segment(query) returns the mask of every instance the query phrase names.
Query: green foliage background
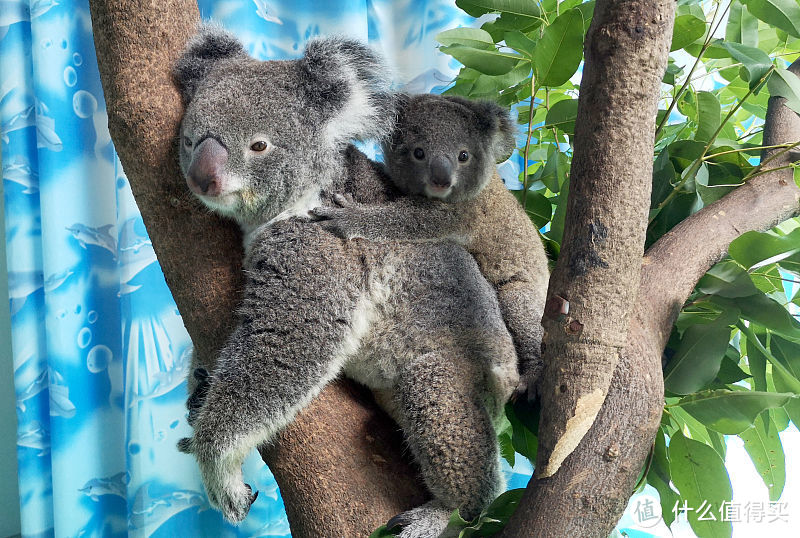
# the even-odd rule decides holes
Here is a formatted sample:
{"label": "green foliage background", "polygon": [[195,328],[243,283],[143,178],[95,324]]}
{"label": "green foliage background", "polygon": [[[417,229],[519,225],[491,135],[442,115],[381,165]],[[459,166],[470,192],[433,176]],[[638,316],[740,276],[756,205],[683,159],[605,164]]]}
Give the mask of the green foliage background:
{"label": "green foliage background", "polygon": [[[661,426],[638,488],[649,482],[660,494],[665,523],[672,524],[674,503],[688,499],[690,507],[708,501],[716,512],[717,521],[697,521],[697,512],[689,512],[690,525],[699,537],[731,536],[732,526],[718,515],[723,502],[732,502],[732,488],[724,462],[726,447],[724,435],[739,435],[772,500],[779,500],[785,483],[785,456],[778,433],[793,422],[800,427],[800,323],[789,305],[800,306],[800,221],[794,218],[765,233],[747,232],[730,246],[729,256],[706,273],[681,311],[664,354],[665,404]],[[786,97],[788,106],[800,114],[800,79],[785,69],[800,53],[800,5],[797,0],[678,0],[668,69],[664,75],[654,151],[653,185],[647,240],[649,246],[683,219],[760,174],[773,169],[768,161],[760,162],[763,123],[770,94]],[[552,257],[557,258],[563,230],[578,94],[577,73],[583,59],[583,41],[593,14],[594,0],[457,0],[457,5],[475,18],[496,13],[478,28],[455,28],[437,35],[441,50],[464,64],[448,94],[495,101],[515,110],[526,140],[518,149],[523,163],[517,198],[538,227]],[[535,461],[537,421],[535,411],[508,406],[508,422],[499,434],[503,456],[513,465],[517,452]],[[454,514],[452,524],[460,529],[460,536],[490,536],[503,526],[519,500],[523,490],[513,490],[500,497],[480,518],[467,523]],[[778,146],[786,152],[800,142]],[[391,536],[384,529],[373,536]]]}

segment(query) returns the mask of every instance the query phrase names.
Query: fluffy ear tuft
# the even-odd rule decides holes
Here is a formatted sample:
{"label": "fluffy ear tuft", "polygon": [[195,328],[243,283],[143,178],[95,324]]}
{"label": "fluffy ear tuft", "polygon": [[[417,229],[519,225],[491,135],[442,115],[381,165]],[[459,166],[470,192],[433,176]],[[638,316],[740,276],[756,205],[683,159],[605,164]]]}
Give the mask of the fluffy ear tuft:
{"label": "fluffy ear tuft", "polygon": [[394,123],[396,103],[395,98],[390,90],[391,80],[388,68],[380,55],[369,47],[357,41],[342,37],[316,38],[308,43],[300,65],[307,82],[305,86],[308,97],[316,106],[330,114],[326,129],[326,137],[336,145],[344,144],[353,139],[382,138],[388,135]]}
{"label": "fluffy ear tuft", "polygon": [[207,22],[199,24],[198,31],[189,41],[183,53],[174,66],[173,74],[184,100],[188,102],[194,94],[199,84],[205,77],[214,64],[220,60],[242,56],[246,58],[247,54],[239,39],[216,23]]}
{"label": "fluffy ear tuft", "polygon": [[479,131],[491,133],[492,137],[491,144],[491,150],[497,163],[509,158],[516,146],[515,134],[516,130],[507,110],[492,101],[474,101],[458,96],[444,96],[449,100],[461,104],[474,112],[478,123]]}

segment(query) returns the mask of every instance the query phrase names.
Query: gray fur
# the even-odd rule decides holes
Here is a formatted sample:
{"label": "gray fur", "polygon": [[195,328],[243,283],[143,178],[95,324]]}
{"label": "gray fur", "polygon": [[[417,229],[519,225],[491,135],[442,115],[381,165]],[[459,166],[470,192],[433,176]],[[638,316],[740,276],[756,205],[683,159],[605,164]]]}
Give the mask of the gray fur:
{"label": "gray fur", "polygon": [[[502,489],[493,425],[518,380],[513,340],[503,322],[495,292],[480,273],[474,258],[454,243],[344,241],[312,222],[292,217],[303,215],[295,206],[303,199],[332,206],[332,193],[345,193],[359,203],[385,203],[399,196],[379,166],[342,141],[344,137],[387,135],[393,115],[384,84],[376,77],[383,69],[374,54],[358,43],[335,39],[311,43],[303,59],[286,62],[261,62],[231,54],[215,60],[204,53],[198,55],[214,63],[199,80],[179,81],[184,88],[192,88],[181,131],[193,144],[182,149],[181,164],[188,181],[198,159],[208,161],[202,169],[222,184],[218,196],[199,196],[211,208],[235,218],[250,236],[244,265],[247,279],[237,327],[222,350],[211,379],[201,384],[207,396],[193,399],[193,437],[180,443],[180,449],[196,455],[211,502],[233,523],[247,515],[253,497],[241,476],[241,462],[253,448],[272,439],[331,379],[343,372],[371,387],[401,426],[439,510],[415,510],[404,515],[408,528],[401,536],[437,536],[443,512],[460,507],[463,517],[475,517]],[[246,152],[254,133],[262,133],[275,148],[254,157]],[[206,30],[187,53],[197,57],[204,38],[216,43],[218,30]],[[198,155],[201,140],[212,140],[216,153]],[[223,160],[216,143],[228,150]]]}
{"label": "gray fur", "polygon": [[[399,116],[392,135],[384,145],[386,168],[392,181],[407,197],[382,205],[357,204],[343,196],[334,198],[339,207],[326,207],[313,210],[321,226],[345,238],[364,238],[374,241],[453,241],[465,246],[478,262],[484,275],[497,290],[504,319],[513,335],[520,361],[521,382],[517,393],[527,393],[531,400],[535,395],[535,384],[541,370],[540,348],[543,329],[540,324],[549,277],[547,261],[538,233],[520,206],[511,202],[511,196],[496,175],[495,162],[505,159],[514,148],[513,127],[506,111],[494,103],[431,95],[404,96],[399,107]],[[451,185],[446,192],[434,192],[433,165],[436,159],[447,159],[452,167]],[[469,156],[463,163],[458,158],[464,151]],[[422,159],[414,155],[421,150]]]}

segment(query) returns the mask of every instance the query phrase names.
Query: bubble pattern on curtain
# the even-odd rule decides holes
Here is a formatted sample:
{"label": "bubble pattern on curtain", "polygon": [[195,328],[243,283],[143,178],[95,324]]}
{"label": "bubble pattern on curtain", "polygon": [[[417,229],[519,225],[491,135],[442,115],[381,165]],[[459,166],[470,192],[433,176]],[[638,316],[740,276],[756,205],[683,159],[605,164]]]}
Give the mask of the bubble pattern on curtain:
{"label": "bubble pattern on curtain", "polygon": [[[13,0],[0,3],[0,109],[13,353],[17,404],[19,475],[23,536],[289,536],[289,528],[276,482],[255,451],[246,462],[245,476],[261,492],[247,520],[237,529],[229,525],[209,506],[193,459],[176,451],[175,442],[190,433],[185,418],[186,380],[191,344],[165,282],[108,133],[106,110],[97,68],[87,0]],[[442,92],[457,71],[458,64],[436,51],[433,36],[443,30],[472,22],[451,0],[296,0],[284,3],[255,0],[200,1],[202,16],[216,19],[239,36],[252,54],[264,60],[299,57],[307,40],[314,35],[345,34],[370,42],[388,56],[396,78],[409,92]],[[531,469],[524,461],[509,485],[524,486]],[[516,181],[516,164],[504,173]]]}

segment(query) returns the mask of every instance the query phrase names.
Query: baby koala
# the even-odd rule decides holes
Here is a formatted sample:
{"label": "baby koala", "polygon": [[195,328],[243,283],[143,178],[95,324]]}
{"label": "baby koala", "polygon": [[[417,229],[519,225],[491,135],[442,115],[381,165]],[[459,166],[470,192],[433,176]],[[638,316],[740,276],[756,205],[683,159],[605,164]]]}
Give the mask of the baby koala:
{"label": "baby koala", "polygon": [[527,393],[529,400],[534,398],[541,365],[542,316],[549,277],[547,258],[537,230],[518,203],[509,204],[507,198],[513,198],[496,172],[496,163],[505,159],[515,149],[514,127],[506,111],[493,102],[473,101],[459,97],[424,94],[400,97],[395,129],[383,147],[386,170],[395,186],[407,195],[387,204],[375,205],[357,204],[342,196],[334,196],[339,207],[320,207],[311,212],[320,220],[321,226],[346,239],[363,238],[373,241],[452,241],[463,245],[477,261],[484,276],[496,289],[504,320],[514,339],[521,374],[517,394]]}

